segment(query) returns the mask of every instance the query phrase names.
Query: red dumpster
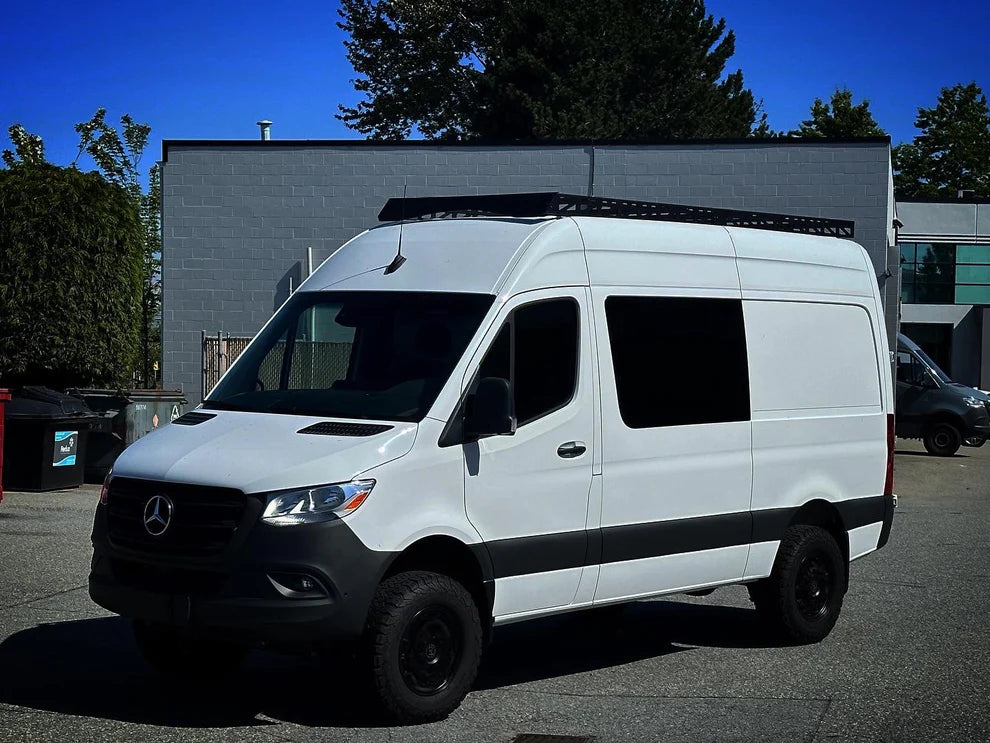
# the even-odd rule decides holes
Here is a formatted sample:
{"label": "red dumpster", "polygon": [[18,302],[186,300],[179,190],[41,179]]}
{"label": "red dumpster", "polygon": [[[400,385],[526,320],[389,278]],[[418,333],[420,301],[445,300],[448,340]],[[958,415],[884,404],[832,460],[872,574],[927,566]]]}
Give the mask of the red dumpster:
{"label": "red dumpster", "polygon": [[10,400],[11,396],[8,389],[0,389],[0,503],[3,499],[2,478],[3,465],[4,431],[4,410],[6,401]]}

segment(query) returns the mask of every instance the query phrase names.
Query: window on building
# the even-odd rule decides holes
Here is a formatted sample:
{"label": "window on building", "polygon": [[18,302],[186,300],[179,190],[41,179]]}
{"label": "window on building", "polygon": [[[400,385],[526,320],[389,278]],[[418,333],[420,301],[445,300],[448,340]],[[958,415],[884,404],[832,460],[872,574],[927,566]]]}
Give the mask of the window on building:
{"label": "window on building", "polygon": [[901,256],[902,278],[902,301],[906,303],[931,304],[990,304],[990,246],[947,243],[904,243],[899,245]]}
{"label": "window on building", "polygon": [[629,428],[646,428],[749,420],[750,416],[749,383],[742,305],[741,300],[662,297],[614,297],[606,299],[605,307],[619,408],[622,419]]}

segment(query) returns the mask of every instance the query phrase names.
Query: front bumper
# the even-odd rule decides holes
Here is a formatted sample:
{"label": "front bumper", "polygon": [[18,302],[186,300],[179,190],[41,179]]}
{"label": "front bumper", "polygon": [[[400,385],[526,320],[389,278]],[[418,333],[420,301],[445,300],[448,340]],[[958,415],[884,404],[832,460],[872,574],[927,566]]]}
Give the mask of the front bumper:
{"label": "front bumper", "polygon": [[[194,559],[137,552],[114,545],[107,534],[106,507],[97,508],[93,533],[94,552],[89,579],[90,597],[102,607],[126,617],[204,632],[217,632],[252,644],[307,645],[346,641],[360,635],[375,590],[394,554],[365,547],[342,520],[296,527],[273,527],[260,522],[251,508],[240,528],[248,534],[234,538],[227,550],[215,557]],[[316,581],[318,588],[304,596],[286,596],[270,579],[286,575],[305,575]]]}

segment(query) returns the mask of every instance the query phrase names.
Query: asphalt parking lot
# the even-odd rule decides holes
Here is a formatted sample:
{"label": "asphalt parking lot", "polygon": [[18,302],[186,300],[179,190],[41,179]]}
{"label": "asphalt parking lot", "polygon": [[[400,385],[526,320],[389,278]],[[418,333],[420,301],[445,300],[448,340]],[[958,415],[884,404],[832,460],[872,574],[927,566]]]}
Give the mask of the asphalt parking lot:
{"label": "asphalt parking lot", "polygon": [[521,733],[585,736],[604,741],[990,741],[990,549],[990,448],[964,449],[951,459],[930,458],[916,442],[898,440],[896,487],[900,500],[889,546],[854,564],[842,616],[831,636],[815,647],[779,647],[762,636],[743,587],[724,588],[705,598],[678,597],[630,605],[620,616],[564,616],[499,629],[475,688],[461,708],[443,723],[398,729],[385,727],[355,695],[343,668],[255,652],[237,677],[211,687],[181,688],[158,679],[139,659],[127,623],[90,603],[85,584],[90,554],[89,531],[97,488],[42,494],[8,493],[0,511],[0,741],[103,740],[206,741],[458,741],[507,743]]}

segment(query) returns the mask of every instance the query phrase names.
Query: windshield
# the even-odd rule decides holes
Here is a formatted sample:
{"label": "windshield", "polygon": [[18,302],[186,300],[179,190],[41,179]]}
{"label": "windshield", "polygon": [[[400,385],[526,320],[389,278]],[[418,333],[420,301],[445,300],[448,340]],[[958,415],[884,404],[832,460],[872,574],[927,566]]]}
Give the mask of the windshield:
{"label": "windshield", "polygon": [[918,356],[925,364],[933,374],[935,374],[942,382],[947,384],[952,383],[951,379],[920,347],[915,352]]}
{"label": "windshield", "polygon": [[349,418],[418,421],[425,416],[495,298],[489,295],[424,292],[299,292],[288,301],[204,401],[205,408]]}

